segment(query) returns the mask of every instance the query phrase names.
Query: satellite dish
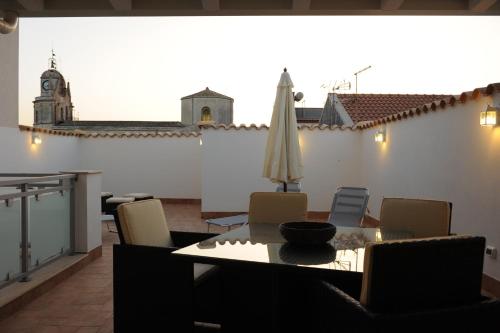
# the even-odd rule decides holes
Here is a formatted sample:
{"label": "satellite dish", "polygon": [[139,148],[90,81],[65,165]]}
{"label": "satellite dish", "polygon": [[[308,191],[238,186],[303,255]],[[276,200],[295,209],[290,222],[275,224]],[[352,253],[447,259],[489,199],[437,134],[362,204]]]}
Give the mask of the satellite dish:
{"label": "satellite dish", "polygon": [[298,102],[303,99],[304,95],[302,92],[299,92],[294,95],[294,99],[297,103]]}

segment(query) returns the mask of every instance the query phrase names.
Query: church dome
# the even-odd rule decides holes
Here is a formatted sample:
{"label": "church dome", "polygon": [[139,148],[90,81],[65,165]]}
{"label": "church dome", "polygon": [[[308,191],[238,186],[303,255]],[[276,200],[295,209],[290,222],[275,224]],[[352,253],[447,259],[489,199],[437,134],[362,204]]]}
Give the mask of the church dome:
{"label": "church dome", "polygon": [[53,78],[60,79],[64,79],[61,73],[58,71],[54,69],[49,69],[42,73],[41,78],[44,79],[49,79]]}

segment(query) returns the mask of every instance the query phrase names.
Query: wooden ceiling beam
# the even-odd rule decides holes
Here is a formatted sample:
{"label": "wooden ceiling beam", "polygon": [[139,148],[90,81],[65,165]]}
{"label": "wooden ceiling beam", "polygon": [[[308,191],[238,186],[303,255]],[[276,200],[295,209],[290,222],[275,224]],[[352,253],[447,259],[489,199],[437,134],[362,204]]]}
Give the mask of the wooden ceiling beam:
{"label": "wooden ceiling beam", "polygon": [[293,10],[310,10],[311,0],[293,0]]}
{"label": "wooden ceiling beam", "polygon": [[129,11],[132,10],[132,0],[109,0],[110,3],[115,10],[125,11]]}
{"label": "wooden ceiling beam", "polygon": [[404,1],[405,0],[381,0],[381,9],[384,10],[398,10],[402,5]]}
{"label": "wooden ceiling beam", "polygon": [[211,11],[216,11],[220,10],[220,1],[218,0],[202,0],[202,3],[204,10]]}
{"label": "wooden ceiling beam", "polygon": [[44,5],[44,0],[17,0],[17,2],[27,10],[32,11],[40,11],[44,10],[45,6]]}
{"label": "wooden ceiling beam", "polygon": [[497,2],[497,0],[469,0],[469,8],[471,11],[478,12],[483,12],[487,10]]}

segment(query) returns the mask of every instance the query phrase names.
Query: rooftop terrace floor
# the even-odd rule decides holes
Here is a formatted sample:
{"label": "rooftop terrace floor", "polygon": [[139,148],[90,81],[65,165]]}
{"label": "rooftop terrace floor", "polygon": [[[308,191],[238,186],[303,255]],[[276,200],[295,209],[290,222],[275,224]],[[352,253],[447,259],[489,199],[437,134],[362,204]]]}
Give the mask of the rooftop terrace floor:
{"label": "rooftop terrace floor", "polygon": [[[5,333],[94,333],[113,333],[112,273],[112,245],[119,242],[117,234],[108,231],[107,227],[103,222],[102,231],[103,241],[102,256],[91,263],[49,291],[35,299],[8,318],[0,322],[0,332]],[[207,225],[200,217],[200,204],[164,204],[170,230],[207,232]],[[210,232],[223,232],[227,229],[211,225]]]}

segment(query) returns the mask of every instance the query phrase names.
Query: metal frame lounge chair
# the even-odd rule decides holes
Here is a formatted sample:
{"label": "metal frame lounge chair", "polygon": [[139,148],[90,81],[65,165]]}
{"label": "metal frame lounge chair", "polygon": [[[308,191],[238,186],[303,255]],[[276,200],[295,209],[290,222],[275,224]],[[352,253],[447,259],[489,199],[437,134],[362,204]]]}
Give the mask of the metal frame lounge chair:
{"label": "metal frame lounge chair", "polygon": [[336,192],[333,199],[330,215],[329,214],[328,222],[338,226],[359,227],[366,211],[369,198],[369,193],[367,188],[359,187],[339,187]]}

